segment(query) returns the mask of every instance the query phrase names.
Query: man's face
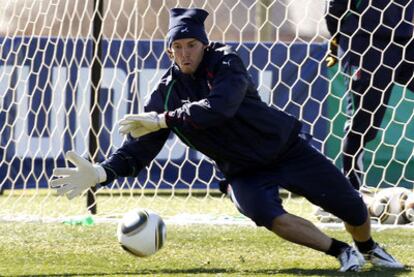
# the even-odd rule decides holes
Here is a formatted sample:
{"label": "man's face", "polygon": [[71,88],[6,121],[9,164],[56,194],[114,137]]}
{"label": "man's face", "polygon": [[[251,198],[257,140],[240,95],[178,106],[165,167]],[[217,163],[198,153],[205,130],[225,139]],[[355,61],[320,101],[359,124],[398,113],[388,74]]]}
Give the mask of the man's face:
{"label": "man's face", "polygon": [[185,74],[193,74],[197,69],[202,60],[204,54],[204,50],[206,47],[203,43],[193,38],[187,38],[185,39],[180,39],[173,41],[170,50],[171,57],[175,63],[179,66],[180,70]]}

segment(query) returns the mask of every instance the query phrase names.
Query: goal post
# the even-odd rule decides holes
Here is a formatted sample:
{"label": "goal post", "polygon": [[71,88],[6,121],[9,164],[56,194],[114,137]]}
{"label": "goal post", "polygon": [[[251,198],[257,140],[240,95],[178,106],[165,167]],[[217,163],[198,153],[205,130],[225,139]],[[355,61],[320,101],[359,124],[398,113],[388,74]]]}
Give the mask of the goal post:
{"label": "goal post", "polygon": [[[165,53],[165,37],[168,26],[168,9],[177,6],[185,7],[194,6],[206,9],[210,14],[205,24],[210,40],[224,42],[234,47],[241,57],[258,88],[261,97],[264,101],[293,115],[304,123],[303,131],[313,135],[312,144],[340,167],[343,130],[346,118],[344,77],[337,68],[328,69],[324,63],[329,38],[324,19],[325,1],[292,0],[286,1],[265,0],[247,1],[180,1],[120,0],[72,1],[66,0],[48,1],[0,0],[4,8],[0,13],[0,183],[0,218],[19,218],[56,219],[87,213],[97,204],[97,216],[110,217],[137,206],[159,209],[171,216],[175,216],[170,207],[174,206],[179,213],[188,213],[189,207],[195,207],[192,213],[209,214],[238,214],[228,199],[218,196],[218,182],[222,177],[211,161],[201,154],[187,147],[172,135],[156,159],[136,178],[120,179],[88,196],[92,199],[85,207],[85,196],[71,201],[58,196],[48,186],[54,167],[68,165],[64,158],[65,151],[72,150],[100,162],[122,144],[124,138],[119,134],[117,122],[126,114],[141,111],[143,103],[171,62]],[[404,187],[412,190],[414,178],[413,149],[414,145],[413,128],[414,93],[408,93],[406,88],[395,86],[382,127],[382,135],[367,146],[369,154],[364,162],[367,173],[367,184],[374,189],[391,186]],[[284,204],[312,219],[311,204],[288,193]],[[102,19],[100,31],[94,34],[93,19]],[[231,207],[224,212],[220,206]],[[102,3],[102,11],[96,5]]]}

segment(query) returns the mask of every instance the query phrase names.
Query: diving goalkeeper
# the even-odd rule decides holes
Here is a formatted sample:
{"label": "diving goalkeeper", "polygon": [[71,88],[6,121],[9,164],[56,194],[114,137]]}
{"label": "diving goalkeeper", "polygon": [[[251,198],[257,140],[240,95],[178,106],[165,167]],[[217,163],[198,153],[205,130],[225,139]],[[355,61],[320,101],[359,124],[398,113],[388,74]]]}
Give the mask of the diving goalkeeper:
{"label": "diving goalkeeper", "polygon": [[[54,173],[55,179],[51,181],[51,186],[57,189],[58,193],[73,198],[96,184],[107,185],[118,177],[135,176],[156,157],[172,131],[188,146],[201,152],[215,161],[218,168],[231,184],[233,201],[239,210],[259,226],[263,226],[286,240],[320,251],[337,258],[341,263],[340,271],[358,271],[365,262],[364,257],[377,266],[400,268],[404,267],[374,241],[370,234],[370,222],[366,207],[360,195],[337,168],[300,136],[301,123],[293,117],[262,102],[239,56],[224,44],[209,43],[203,24],[209,13],[201,9],[186,9],[176,8],[171,10],[166,52],[174,63],[165,74],[146,104],[144,113],[127,115],[120,122],[120,132],[128,136],[127,141],[103,163],[94,165],[72,152],[68,152],[66,156],[77,168],[55,168]],[[303,196],[313,203],[332,213],[343,220],[358,249],[328,236],[310,222],[285,211],[279,193],[279,186]]]}

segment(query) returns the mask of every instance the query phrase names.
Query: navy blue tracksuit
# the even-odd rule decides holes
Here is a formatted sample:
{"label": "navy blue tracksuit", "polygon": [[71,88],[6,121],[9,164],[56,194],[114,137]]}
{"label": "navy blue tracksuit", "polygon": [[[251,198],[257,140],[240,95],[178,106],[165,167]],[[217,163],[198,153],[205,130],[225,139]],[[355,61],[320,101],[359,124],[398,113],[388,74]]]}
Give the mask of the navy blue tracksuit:
{"label": "navy blue tracksuit", "polygon": [[348,90],[348,101],[347,112],[351,120],[347,127],[344,145],[343,166],[344,172],[349,178],[353,186],[358,189],[362,183],[362,170],[363,150],[366,144],[374,139],[380,129],[394,82],[404,85],[410,90],[414,92],[414,55],[413,24],[414,2],[410,0],[395,0],[391,1],[375,0],[334,0],[329,2],[329,7],[326,19],[328,29],[333,37],[338,38],[342,60],[342,67],[345,74],[349,79]]}
{"label": "navy blue tracksuit", "polygon": [[[166,113],[166,121],[169,128],[160,130],[137,139],[129,138],[110,158],[101,164],[106,170],[108,177],[107,183],[119,176],[136,176],[143,167],[149,164],[159,152],[172,131],[187,145],[201,152],[216,162],[217,166],[231,184],[238,208],[260,226],[271,227],[272,220],[285,212],[278,194],[278,186],[284,187],[305,197],[353,225],[359,225],[365,222],[367,214],[362,199],[336,167],[323,156],[298,136],[301,128],[300,122],[291,116],[262,102],[241,60],[229,47],[216,43],[211,43],[206,49],[201,63],[193,75],[182,74],[175,64],[166,72],[155,91],[151,95],[145,107],[146,112],[155,111],[159,113]],[[343,198],[337,196],[341,190]]]}

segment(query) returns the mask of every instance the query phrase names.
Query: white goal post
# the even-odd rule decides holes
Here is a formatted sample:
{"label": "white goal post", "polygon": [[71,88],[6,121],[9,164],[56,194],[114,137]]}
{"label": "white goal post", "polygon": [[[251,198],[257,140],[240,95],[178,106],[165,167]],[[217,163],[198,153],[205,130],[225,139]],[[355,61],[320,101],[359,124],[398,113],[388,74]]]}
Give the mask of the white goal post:
{"label": "white goal post", "polygon": [[[346,118],[344,77],[336,67],[328,69],[323,61],[327,51],[327,43],[330,38],[324,21],[325,1],[297,0],[225,0],[200,1],[100,0],[77,1],[61,0],[0,0],[0,145],[0,217],[4,219],[21,218],[53,219],[88,213],[92,206],[97,205],[97,214],[106,217],[119,214],[136,205],[161,209],[156,203],[169,203],[177,198],[184,200],[177,209],[184,213],[188,205],[197,205],[200,213],[223,213],[214,211],[220,205],[232,205],[225,199],[217,199],[220,174],[206,157],[184,146],[176,137],[172,135],[155,161],[136,178],[119,179],[110,186],[95,193],[99,196],[86,204],[84,197],[69,202],[47,187],[54,167],[65,165],[64,152],[73,150],[96,161],[101,161],[122,144],[123,138],[118,132],[117,122],[127,113],[139,111],[145,98],[171,63],[165,53],[164,39],[168,25],[168,10],[174,6],[205,8],[210,14],[205,24],[210,40],[224,42],[233,46],[241,56],[258,87],[263,100],[288,112],[304,122],[304,131],[313,135],[312,143],[341,168],[341,146]],[[369,145],[364,162],[365,186],[372,191],[384,187],[403,187],[412,191],[414,179],[414,135],[413,124],[414,96],[406,92],[406,88],[395,85],[382,127],[382,135]],[[311,205],[288,194],[286,203],[307,212]]]}

